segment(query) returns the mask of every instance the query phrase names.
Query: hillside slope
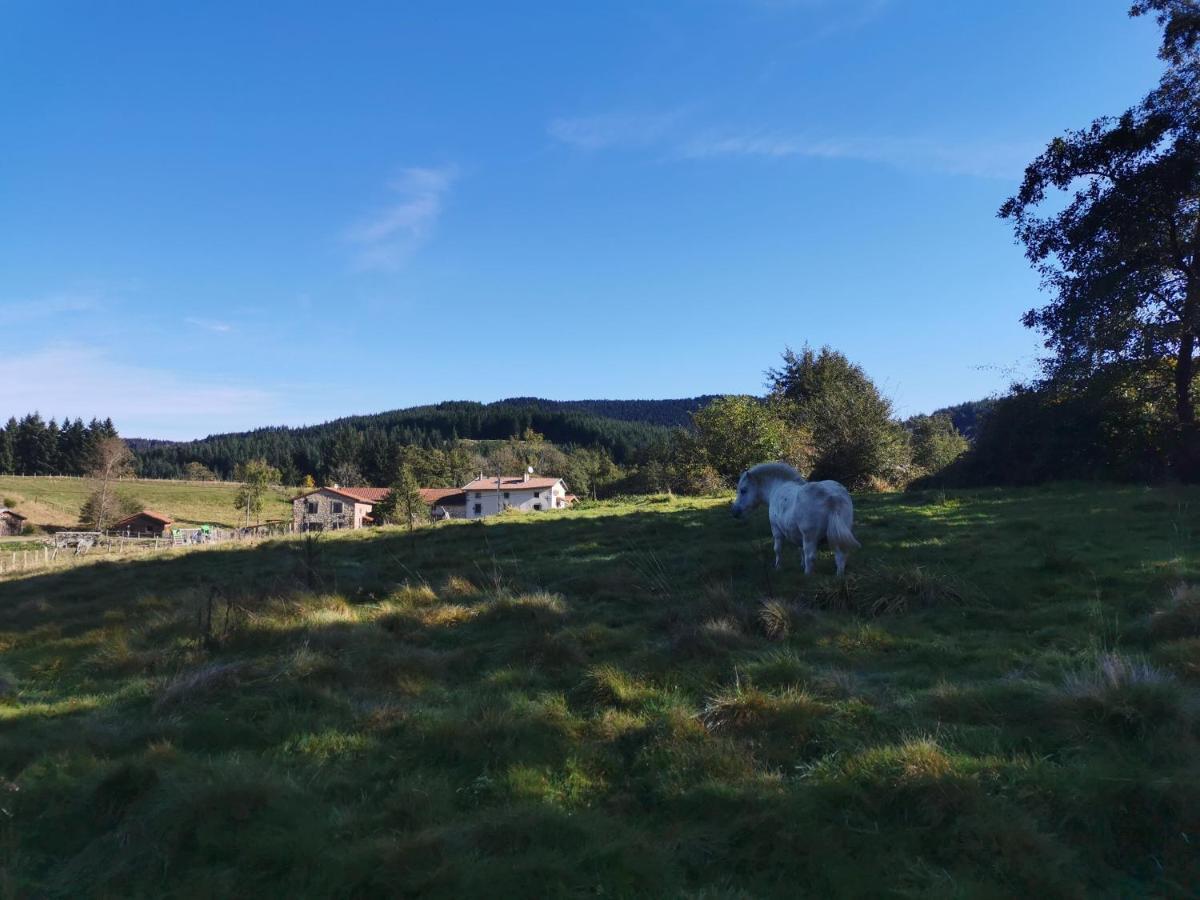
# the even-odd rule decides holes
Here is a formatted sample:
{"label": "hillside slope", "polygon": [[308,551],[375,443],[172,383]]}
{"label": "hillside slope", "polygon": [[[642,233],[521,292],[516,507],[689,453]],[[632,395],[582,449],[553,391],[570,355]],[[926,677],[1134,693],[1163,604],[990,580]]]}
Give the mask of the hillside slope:
{"label": "hillside slope", "polygon": [[[117,490],[145,508],[155,510],[181,523],[233,526],[241,523],[240,515],[233,505],[238,485],[226,482],[199,482],[129,479],[121,482]],[[89,479],[54,476],[0,476],[0,501],[26,516],[35,527],[69,527],[78,524],[82,507],[95,486]],[[268,493],[262,515],[264,521],[291,518],[290,498],[296,489],[277,488]]]}
{"label": "hillside slope", "polygon": [[1200,880],[1200,758],[1196,718],[1200,596],[1171,588],[1200,581],[1200,491],[1060,487],[1052,490],[863,497],[856,530],[863,543],[844,591],[826,573],[804,580],[795,553],[773,574],[765,520],[731,521],[723,502],[659,499],[424,529],[277,541],[247,550],[214,549],[0,583],[0,801],[1,881],[14,896],[158,896],[166,894],[341,896],[704,896],[837,895],[984,896],[1183,895]]}
{"label": "hillside slope", "polygon": [[644,401],[547,401],[534,398],[522,398],[487,404],[457,401],[366,415],[348,416],[314,426],[263,428],[248,432],[213,435],[200,440],[180,443],[138,439],[129,442],[138,457],[140,474],[151,477],[180,477],[188,462],[200,462],[227,479],[238,463],[262,457],[278,467],[306,473],[318,472],[334,451],[335,442],[349,432],[410,445],[435,446],[460,439],[503,441],[532,429],[558,445],[603,446],[617,462],[627,461],[640,449],[665,438],[669,427],[686,424],[689,412],[706,404],[711,397],[682,400]]}

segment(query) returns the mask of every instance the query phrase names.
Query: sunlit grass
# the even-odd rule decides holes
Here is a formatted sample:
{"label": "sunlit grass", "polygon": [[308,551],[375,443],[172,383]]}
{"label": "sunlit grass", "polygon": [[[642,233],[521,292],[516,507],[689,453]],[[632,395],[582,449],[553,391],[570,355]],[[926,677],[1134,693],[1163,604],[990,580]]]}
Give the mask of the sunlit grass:
{"label": "sunlit grass", "polygon": [[0,583],[0,896],[324,895],[357,896],[875,896],[887,884],[900,896],[1182,895],[1200,880],[1200,745],[1200,641],[1195,610],[1200,550],[1179,536],[1199,532],[1200,491],[1066,486],[1041,490],[948,492],[858,498],[860,550],[840,583],[827,553],[807,580],[794,550],[776,573],[764,516],[737,524],[716,500],[636,497],[552,516],[510,516],[485,523],[324,536],[308,557],[290,537],[247,548],[100,565]]}

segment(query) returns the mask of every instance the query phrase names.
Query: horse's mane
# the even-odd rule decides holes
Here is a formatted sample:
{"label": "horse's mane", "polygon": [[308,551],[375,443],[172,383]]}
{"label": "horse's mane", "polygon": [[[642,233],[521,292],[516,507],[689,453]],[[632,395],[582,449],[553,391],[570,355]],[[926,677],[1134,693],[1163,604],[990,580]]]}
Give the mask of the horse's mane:
{"label": "horse's mane", "polygon": [[781,462],[769,462],[754,466],[745,473],[754,481],[759,482],[764,479],[789,480],[805,483],[806,479],[795,469],[787,463]]}

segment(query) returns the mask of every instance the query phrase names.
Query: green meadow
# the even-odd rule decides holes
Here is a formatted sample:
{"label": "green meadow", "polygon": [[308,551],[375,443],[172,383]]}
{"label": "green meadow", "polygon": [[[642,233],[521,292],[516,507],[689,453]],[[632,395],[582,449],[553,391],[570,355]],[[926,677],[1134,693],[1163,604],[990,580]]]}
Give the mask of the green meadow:
{"label": "green meadow", "polygon": [[776,574],[764,512],[737,523],[723,501],[654,497],[471,523],[288,539],[124,562],[98,562],[0,585],[0,897],[294,896],[973,897],[1192,896],[1200,876],[1200,489],[1060,485],[1050,488],[856,497],[860,550],[840,584],[827,553],[806,581],[795,550]]}
{"label": "green meadow", "polygon": [[[231,482],[210,482],[130,479],[119,482],[118,492],[134,501],[143,508],[154,510],[185,524],[209,524],[233,527],[244,523],[233,502],[239,485]],[[71,527],[79,522],[81,508],[96,486],[90,479],[53,476],[0,476],[0,504],[9,506],[21,513],[36,527]],[[291,518],[290,499],[300,489],[274,488],[267,496],[262,515],[263,521]]]}

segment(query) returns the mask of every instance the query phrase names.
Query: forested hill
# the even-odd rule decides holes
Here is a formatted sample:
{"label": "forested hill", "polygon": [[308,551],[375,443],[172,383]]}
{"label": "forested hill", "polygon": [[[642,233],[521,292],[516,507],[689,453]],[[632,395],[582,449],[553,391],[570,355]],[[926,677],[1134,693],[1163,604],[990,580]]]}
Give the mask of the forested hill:
{"label": "forested hill", "polygon": [[178,443],[140,439],[128,441],[139,458],[139,471],[147,477],[179,477],[188,463],[199,462],[226,479],[237,464],[259,457],[286,471],[315,474],[328,469],[351,434],[356,443],[381,443],[436,447],[461,439],[504,440],[532,429],[558,445],[601,446],[619,463],[628,460],[636,451],[664,437],[668,427],[687,424],[689,413],[708,404],[712,396],[686,399],[617,401],[551,401],[534,398],[516,398],[487,404],[457,401],[338,419],[318,425],[299,427],[270,427],[247,432],[215,435],[196,441]]}

